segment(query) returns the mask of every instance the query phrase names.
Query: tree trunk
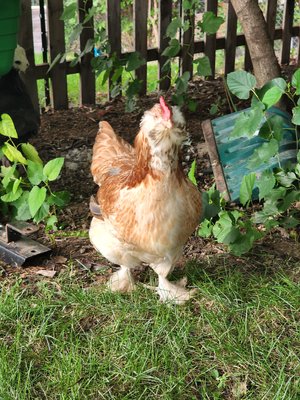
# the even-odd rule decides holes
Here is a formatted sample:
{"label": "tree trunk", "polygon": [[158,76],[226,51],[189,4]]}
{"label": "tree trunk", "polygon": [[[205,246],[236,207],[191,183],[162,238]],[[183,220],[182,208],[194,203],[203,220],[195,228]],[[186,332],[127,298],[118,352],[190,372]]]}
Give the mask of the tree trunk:
{"label": "tree trunk", "polygon": [[258,4],[258,0],[231,0],[232,5],[242,26],[249,50],[253,66],[255,76],[257,80],[258,87],[263,86],[268,81],[276,77],[280,76],[281,70],[273,48],[272,43],[267,30],[267,25],[262,12]]}

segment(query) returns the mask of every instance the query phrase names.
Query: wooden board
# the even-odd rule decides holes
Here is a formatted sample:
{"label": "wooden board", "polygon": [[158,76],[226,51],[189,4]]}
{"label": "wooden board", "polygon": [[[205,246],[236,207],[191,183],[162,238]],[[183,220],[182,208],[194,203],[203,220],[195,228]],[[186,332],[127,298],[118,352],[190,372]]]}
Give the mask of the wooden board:
{"label": "wooden board", "polygon": [[[94,104],[95,102],[96,85],[95,84],[95,75],[91,65],[91,61],[93,57],[93,53],[89,52],[81,58],[80,67],[80,104]],[[80,49],[82,52],[85,48],[86,44],[90,39],[93,40],[94,36],[94,27],[93,18],[84,24],[84,28],[80,37]],[[93,5],[93,0],[78,0],[79,18],[79,22],[83,22],[84,18],[88,11]]]}
{"label": "wooden board", "polygon": [[[48,0],[48,21],[50,52],[51,63],[59,53],[65,53],[64,28],[64,23],[60,20],[63,10],[63,0]],[[65,62],[61,64],[57,63],[51,70],[49,74],[52,82],[52,104],[55,109],[64,109],[68,108],[67,83]]]}
{"label": "wooden board", "polygon": [[268,31],[272,44],[274,41],[275,32],[276,24],[277,2],[277,0],[269,0],[267,4],[266,19]]}

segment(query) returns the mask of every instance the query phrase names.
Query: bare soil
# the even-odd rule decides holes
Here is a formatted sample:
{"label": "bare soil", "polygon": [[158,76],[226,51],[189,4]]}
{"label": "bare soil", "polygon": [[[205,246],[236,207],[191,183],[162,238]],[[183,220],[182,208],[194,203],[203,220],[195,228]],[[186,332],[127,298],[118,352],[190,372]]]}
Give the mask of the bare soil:
{"label": "bare soil", "polygon": [[[35,266],[21,267],[12,267],[0,261],[0,279],[11,276],[19,275],[24,279],[35,280],[46,279],[43,274],[45,270],[58,274],[75,266],[76,271],[71,272],[78,275],[87,283],[91,281],[105,281],[108,275],[114,267],[97,253],[90,244],[87,234],[91,217],[89,210],[89,197],[97,191],[90,172],[90,167],[92,148],[98,128],[99,121],[104,120],[108,121],[117,133],[127,140],[132,143],[139,127],[139,123],[144,111],[150,108],[158,100],[159,94],[155,93],[140,99],[137,111],[130,114],[125,113],[124,101],[120,99],[97,106],[84,106],[67,110],[56,111],[50,110],[41,115],[41,128],[38,136],[31,139],[31,143],[36,146],[44,162],[59,156],[65,157],[65,166],[60,178],[57,182],[55,189],[60,190],[68,190],[71,194],[71,202],[59,215],[59,222],[60,230],[56,233],[45,234],[42,225],[38,235],[38,240],[52,249],[52,255]],[[191,141],[190,147],[184,149],[183,160],[184,167],[187,171],[192,161],[196,158],[199,187],[203,191],[210,187],[213,181],[212,171],[203,136],[201,125],[203,120],[231,113],[226,97],[222,80],[218,79],[211,81],[198,81],[190,84],[190,97],[197,101],[197,108],[195,112],[184,110]],[[264,252],[271,253],[283,259],[287,256],[300,260],[300,250],[298,242],[277,231],[266,239],[253,250],[253,254]],[[223,246],[193,235],[186,245],[180,266],[190,259],[203,259],[220,255],[230,257]],[[212,117],[209,112],[212,104],[218,105],[218,112]],[[93,275],[94,270],[99,273]]]}

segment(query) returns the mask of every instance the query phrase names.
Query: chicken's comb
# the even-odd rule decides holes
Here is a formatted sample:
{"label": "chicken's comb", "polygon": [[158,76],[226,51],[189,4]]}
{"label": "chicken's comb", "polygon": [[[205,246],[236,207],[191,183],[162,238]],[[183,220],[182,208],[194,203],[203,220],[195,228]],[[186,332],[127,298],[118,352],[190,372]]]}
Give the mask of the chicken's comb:
{"label": "chicken's comb", "polygon": [[171,117],[171,111],[170,109],[165,102],[164,98],[161,95],[160,100],[160,105],[162,109],[162,115],[164,120],[169,120]]}

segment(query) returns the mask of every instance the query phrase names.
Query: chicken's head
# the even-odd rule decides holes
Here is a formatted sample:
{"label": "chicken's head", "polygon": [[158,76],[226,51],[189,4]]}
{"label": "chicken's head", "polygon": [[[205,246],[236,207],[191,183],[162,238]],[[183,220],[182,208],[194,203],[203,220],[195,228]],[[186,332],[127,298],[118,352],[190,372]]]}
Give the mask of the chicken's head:
{"label": "chicken's head", "polygon": [[148,139],[150,144],[156,145],[161,144],[168,147],[168,143],[171,146],[175,145],[179,147],[186,138],[185,120],[179,108],[175,106],[171,107],[167,105],[163,97],[160,97],[160,102],[156,104],[149,110],[145,112],[141,122],[141,130]]}

